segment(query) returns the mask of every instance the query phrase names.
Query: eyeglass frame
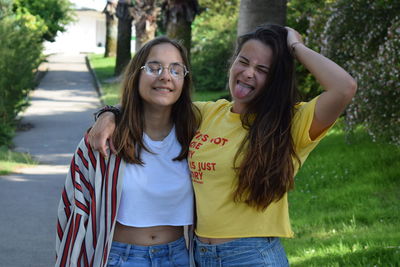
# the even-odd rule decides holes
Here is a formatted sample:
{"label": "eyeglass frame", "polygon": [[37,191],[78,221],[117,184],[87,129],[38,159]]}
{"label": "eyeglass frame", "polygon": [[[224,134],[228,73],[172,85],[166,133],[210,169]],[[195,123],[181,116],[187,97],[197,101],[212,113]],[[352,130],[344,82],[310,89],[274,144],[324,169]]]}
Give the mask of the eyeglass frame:
{"label": "eyeglass frame", "polygon": [[[172,77],[180,80],[184,79],[189,72],[187,69],[187,67],[183,64],[177,62],[173,62],[169,64],[167,68],[169,73],[171,76]],[[146,62],[145,65],[141,66],[140,69],[141,70],[145,70],[146,74],[155,77],[160,77],[163,72],[165,68],[160,62],[156,61],[149,61],[151,62]],[[170,69],[172,64],[173,65],[175,64],[180,66],[184,68],[184,73],[182,78],[180,78],[172,74]],[[152,63],[159,64],[160,67],[159,74],[156,76],[146,71],[146,68],[149,63]]]}

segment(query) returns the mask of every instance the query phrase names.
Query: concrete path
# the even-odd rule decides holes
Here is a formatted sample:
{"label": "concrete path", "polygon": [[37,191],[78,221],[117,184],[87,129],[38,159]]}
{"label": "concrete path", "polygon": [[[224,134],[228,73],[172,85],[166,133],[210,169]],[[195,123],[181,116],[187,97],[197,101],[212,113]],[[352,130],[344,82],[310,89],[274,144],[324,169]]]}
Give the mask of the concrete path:
{"label": "concrete path", "polygon": [[40,163],[37,167],[22,169],[16,174],[0,177],[0,266],[14,267],[41,266],[54,266],[55,256],[56,212],[69,163],[76,146],[86,130],[93,122],[93,112],[101,105],[94,87],[90,73],[85,65],[84,54],[59,54],[49,57],[49,70],[37,88],[32,93],[30,106],[22,115],[24,124],[30,124],[34,127],[29,130],[18,132],[14,140],[17,151],[30,152]]}

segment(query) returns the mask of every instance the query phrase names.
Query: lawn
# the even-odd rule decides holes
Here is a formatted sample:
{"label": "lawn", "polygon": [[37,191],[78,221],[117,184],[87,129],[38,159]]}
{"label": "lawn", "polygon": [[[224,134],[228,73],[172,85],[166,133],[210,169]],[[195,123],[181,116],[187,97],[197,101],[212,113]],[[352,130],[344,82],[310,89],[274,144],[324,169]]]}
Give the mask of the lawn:
{"label": "lawn", "polygon": [[363,129],[358,129],[347,142],[341,126],[337,125],[311,154],[297,176],[295,190],[289,194],[290,212],[295,238],[283,241],[291,266],[400,266],[400,159],[400,149],[392,145],[373,143]]}
{"label": "lawn", "polygon": [[[296,183],[295,190],[289,193],[290,214],[295,238],[282,240],[285,247],[291,266],[400,266],[400,148],[390,145],[372,142],[366,132],[361,128],[348,138],[342,129],[344,127],[338,123],[316,149],[312,152],[296,177]],[[105,83],[106,80],[112,78],[114,59],[105,59],[98,55],[89,55],[90,60],[103,86],[104,93],[103,100],[108,104],[114,104],[118,102],[117,83]],[[214,100],[228,94],[226,91],[220,92],[201,92],[194,93],[194,100]]]}
{"label": "lawn", "polygon": [[11,173],[20,167],[23,167],[37,164],[31,157],[29,154],[21,153],[14,152],[5,147],[0,147],[0,175],[5,175]]}

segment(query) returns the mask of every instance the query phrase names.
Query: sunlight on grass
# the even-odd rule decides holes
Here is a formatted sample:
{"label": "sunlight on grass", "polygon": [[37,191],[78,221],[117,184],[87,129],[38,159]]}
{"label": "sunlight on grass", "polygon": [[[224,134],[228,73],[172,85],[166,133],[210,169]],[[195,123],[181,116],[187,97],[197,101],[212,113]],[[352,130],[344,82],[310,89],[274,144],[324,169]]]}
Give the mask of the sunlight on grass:
{"label": "sunlight on grass", "polygon": [[32,165],[36,165],[37,163],[36,161],[32,159],[30,155],[25,153],[19,153],[11,151],[4,147],[0,147],[0,175],[3,175],[11,173],[17,169],[17,168],[30,166]]}
{"label": "sunlight on grass", "polygon": [[362,128],[357,129],[351,137],[346,140],[340,121],[329,134],[311,154],[296,177],[296,189],[289,194],[290,213],[295,239],[282,240],[292,266],[399,266],[400,260],[400,232],[400,214],[399,201],[400,183],[399,179],[400,173],[396,162],[400,162],[400,149],[392,145],[373,143]]}
{"label": "sunlight on grass", "polygon": [[120,98],[120,85],[117,83],[111,83],[109,84],[102,84],[102,86],[103,94],[101,98],[104,103],[108,105],[114,105],[120,102],[119,100]]}

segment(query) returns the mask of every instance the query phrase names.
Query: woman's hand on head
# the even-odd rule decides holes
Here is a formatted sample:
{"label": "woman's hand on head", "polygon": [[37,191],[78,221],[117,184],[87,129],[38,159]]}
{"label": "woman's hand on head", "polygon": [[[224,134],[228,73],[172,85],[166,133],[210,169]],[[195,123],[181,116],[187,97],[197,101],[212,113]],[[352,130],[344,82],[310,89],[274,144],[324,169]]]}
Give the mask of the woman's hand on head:
{"label": "woman's hand on head", "polygon": [[115,121],[115,115],[110,112],[105,112],[99,117],[93,126],[90,130],[88,134],[88,141],[91,147],[99,152],[104,157],[108,157],[107,150],[109,144],[109,148],[113,154],[117,153],[112,140],[112,136],[116,126]]}
{"label": "woman's hand on head", "polygon": [[294,48],[297,44],[304,44],[302,38],[301,34],[297,32],[297,31],[292,28],[288,27],[285,27],[287,30],[288,31],[287,36],[287,42],[288,48],[293,54]]}

